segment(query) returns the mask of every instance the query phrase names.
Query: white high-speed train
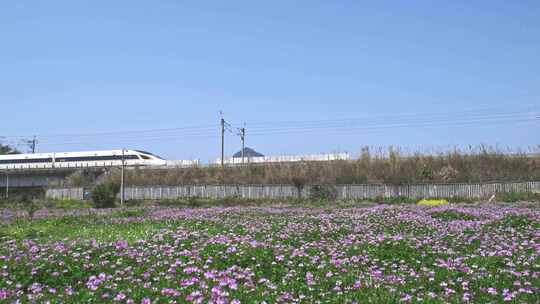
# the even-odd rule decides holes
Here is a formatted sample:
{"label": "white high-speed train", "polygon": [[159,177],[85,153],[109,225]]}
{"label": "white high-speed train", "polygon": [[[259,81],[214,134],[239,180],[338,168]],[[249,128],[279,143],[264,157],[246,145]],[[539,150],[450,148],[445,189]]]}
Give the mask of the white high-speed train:
{"label": "white high-speed train", "polygon": [[138,150],[125,150],[122,157],[122,150],[108,150],[106,151],[66,152],[54,153],[20,154],[0,155],[0,170],[42,169],[71,168],[102,167],[107,167],[122,166],[122,158],[126,166],[167,166],[167,161],[151,153]]}

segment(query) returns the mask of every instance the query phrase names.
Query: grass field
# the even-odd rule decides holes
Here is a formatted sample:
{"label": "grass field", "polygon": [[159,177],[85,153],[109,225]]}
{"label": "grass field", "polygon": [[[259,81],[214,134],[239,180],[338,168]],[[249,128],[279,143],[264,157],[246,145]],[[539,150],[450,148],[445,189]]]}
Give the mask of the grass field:
{"label": "grass field", "polygon": [[185,209],[176,208],[126,209],[112,210],[105,214],[76,215],[30,220],[21,219],[0,225],[0,302],[103,303],[318,303],[399,303],[403,302],[454,303],[540,302],[540,212],[536,209],[500,207],[414,206],[397,205],[362,208],[268,208],[246,207]]}

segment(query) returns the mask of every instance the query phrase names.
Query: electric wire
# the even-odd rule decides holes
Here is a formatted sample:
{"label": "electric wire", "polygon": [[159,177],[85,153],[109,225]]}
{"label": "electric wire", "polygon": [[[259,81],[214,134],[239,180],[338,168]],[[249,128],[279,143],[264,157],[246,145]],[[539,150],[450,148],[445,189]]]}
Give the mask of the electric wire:
{"label": "electric wire", "polygon": [[[450,112],[400,114],[376,116],[376,115],[352,118],[292,121],[249,122],[249,136],[261,136],[291,134],[308,134],[312,133],[327,134],[331,133],[348,134],[363,134],[367,132],[401,128],[416,128],[420,131],[425,128],[431,128],[439,126],[467,126],[501,124],[539,121],[538,112],[532,111],[495,111],[491,109]],[[84,145],[101,144],[140,143],[170,140],[180,141],[189,140],[218,138],[218,123],[205,125],[155,129],[119,131],[73,134],[51,134],[38,136],[41,146]],[[6,142],[18,146],[23,145],[30,136],[1,136],[0,142]],[[234,124],[224,121],[224,127],[228,134],[237,135],[234,130],[240,124]],[[241,126],[245,126],[244,122]]]}

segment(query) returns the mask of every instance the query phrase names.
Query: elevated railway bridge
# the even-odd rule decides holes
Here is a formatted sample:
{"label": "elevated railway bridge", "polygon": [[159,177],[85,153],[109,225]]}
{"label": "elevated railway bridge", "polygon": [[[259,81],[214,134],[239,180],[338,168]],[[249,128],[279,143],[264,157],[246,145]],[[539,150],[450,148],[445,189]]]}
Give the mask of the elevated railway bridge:
{"label": "elevated railway bridge", "polygon": [[111,167],[105,168],[106,167],[100,168],[96,167],[88,168],[77,168],[40,169],[27,169],[5,170],[0,170],[0,187],[3,188],[9,187],[13,188],[34,187],[59,187],[64,186],[66,178],[70,175],[78,171],[83,171],[87,174],[90,174],[96,177],[106,172]]}

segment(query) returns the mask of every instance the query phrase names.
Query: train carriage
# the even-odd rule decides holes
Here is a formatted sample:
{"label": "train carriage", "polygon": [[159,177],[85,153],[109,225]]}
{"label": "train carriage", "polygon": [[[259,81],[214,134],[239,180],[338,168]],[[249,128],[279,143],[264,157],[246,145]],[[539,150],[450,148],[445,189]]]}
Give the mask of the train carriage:
{"label": "train carriage", "polygon": [[126,166],[165,166],[167,161],[149,152],[138,150],[108,150],[104,151],[67,152],[51,153],[23,154],[0,155],[0,170],[46,169],[68,168],[105,167],[121,166],[123,159]]}

